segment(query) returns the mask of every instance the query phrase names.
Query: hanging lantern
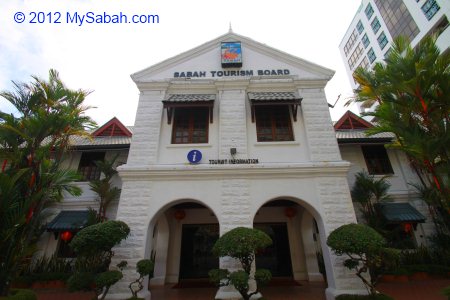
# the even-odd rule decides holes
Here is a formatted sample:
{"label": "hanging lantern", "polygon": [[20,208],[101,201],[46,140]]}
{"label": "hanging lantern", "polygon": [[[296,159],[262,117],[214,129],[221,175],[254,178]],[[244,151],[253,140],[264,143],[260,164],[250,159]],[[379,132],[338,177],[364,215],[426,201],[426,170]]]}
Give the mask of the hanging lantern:
{"label": "hanging lantern", "polygon": [[60,236],[61,240],[62,240],[66,242],[70,240],[71,240],[72,236],[73,238],[73,233],[69,231],[65,231],[61,233]]}
{"label": "hanging lantern", "polygon": [[412,224],[410,223],[403,223],[403,228],[406,233],[409,233],[412,229]]}
{"label": "hanging lantern", "polygon": [[181,210],[176,210],[174,214],[175,219],[178,221],[180,221],[184,219],[186,215],[185,211],[180,209]]}
{"label": "hanging lantern", "polygon": [[286,207],[284,212],[286,217],[290,218],[289,219],[293,218],[296,214],[297,213],[295,208],[293,207]]}

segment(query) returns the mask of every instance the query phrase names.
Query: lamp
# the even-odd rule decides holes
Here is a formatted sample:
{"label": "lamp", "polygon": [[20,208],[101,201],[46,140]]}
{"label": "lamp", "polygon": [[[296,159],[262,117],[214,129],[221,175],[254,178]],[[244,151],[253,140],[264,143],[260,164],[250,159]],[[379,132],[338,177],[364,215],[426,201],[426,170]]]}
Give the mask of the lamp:
{"label": "lamp", "polygon": [[174,216],[177,221],[180,221],[184,219],[186,215],[185,211],[181,209],[174,211]]}
{"label": "lamp", "polygon": [[290,206],[288,207],[286,207],[284,212],[286,217],[290,218],[290,219],[294,217],[296,214],[297,213],[295,208]]}
{"label": "lamp", "polygon": [[73,233],[69,231],[65,231],[61,233],[60,236],[61,240],[65,241],[66,242],[70,240],[73,236]]}

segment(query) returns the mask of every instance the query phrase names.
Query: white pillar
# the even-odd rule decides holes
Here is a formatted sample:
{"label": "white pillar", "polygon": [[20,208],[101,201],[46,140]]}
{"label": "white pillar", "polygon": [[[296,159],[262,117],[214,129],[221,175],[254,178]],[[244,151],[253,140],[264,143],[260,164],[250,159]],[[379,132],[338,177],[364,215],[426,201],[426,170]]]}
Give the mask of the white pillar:
{"label": "white pillar", "polygon": [[169,242],[169,235],[170,235],[168,222],[165,214],[161,214],[160,218],[158,219],[157,226],[156,238],[155,253],[155,259],[154,276],[150,281],[151,285],[164,285],[166,280],[167,258],[168,254]]}

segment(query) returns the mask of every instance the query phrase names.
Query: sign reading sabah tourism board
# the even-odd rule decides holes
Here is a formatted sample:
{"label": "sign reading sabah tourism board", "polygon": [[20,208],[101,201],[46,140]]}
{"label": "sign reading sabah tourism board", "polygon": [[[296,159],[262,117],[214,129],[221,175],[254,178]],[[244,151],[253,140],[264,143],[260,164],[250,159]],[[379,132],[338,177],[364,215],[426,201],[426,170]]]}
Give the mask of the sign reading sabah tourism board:
{"label": "sign reading sabah tourism board", "polygon": [[202,71],[204,70],[198,71],[188,71],[174,72],[173,78],[190,78],[223,77],[256,76],[277,76],[290,75],[290,69],[259,69],[257,70],[222,70]]}
{"label": "sign reading sabah tourism board", "polygon": [[242,54],[241,43],[239,42],[222,42],[221,45],[221,63],[223,68],[228,68],[241,67],[242,65]]}

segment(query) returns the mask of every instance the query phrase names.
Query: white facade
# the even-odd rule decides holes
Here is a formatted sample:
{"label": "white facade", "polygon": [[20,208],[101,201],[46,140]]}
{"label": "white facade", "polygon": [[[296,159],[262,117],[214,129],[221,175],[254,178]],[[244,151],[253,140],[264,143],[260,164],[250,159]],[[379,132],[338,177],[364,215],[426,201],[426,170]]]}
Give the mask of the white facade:
{"label": "white facade", "polygon": [[[395,37],[399,35],[408,35],[410,27],[414,33],[411,33],[411,44],[414,48],[424,36],[434,33],[439,32],[437,44],[441,51],[447,51],[450,46],[450,28],[448,21],[450,18],[450,2],[446,0],[362,0],[361,4],[343,38],[339,46],[340,52],[352,87],[355,89],[357,86],[353,78],[354,71],[360,66],[365,68],[369,68],[377,62],[383,61],[386,54],[389,50],[391,44]],[[395,3],[398,7],[394,10],[389,10],[390,5]],[[382,34],[385,34],[387,44],[383,46]],[[379,20],[379,30],[375,24],[375,19]],[[373,13],[370,15],[370,7],[372,7]],[[368,43],[364,43],[365,39],[366,35]],[[394,18],[390,22],[389,18]],[[411,21],[411,24],[405,24]]]}
{"label": "white facade", "polygon": [[[196,269],[186,264],[185,241],[190,227],[198,226],[208,234],[216,232],[222,234],[238,226],[281,228],[286,237],[283,265],[288,267],[280,271],[296,280],[323,281],[317,263],[316,252],[322,250],[325,261],[328,285],[326,292],[327,300],[341,293],[365,293],[360,280],[342,265],[343,258],[334,256],[325,243],[327,235],[338,226],[358,221],[348,188],[353,185],[355,173],[367,168],[359,143],[341,143],[339,133],[333,128],[323,88],[333,75],[332,71],[231,32],[205,44],[132,75],[133,80],[141,91],[131,145],[128,138],[95,138],[92,144],[72,152],[66,162],[69,168],[78,169],[82,151],[106,151],[106,160],[120,153],[118,162],[126,164],[120,166],[116,185],[122,188],[121,199],[110,207],[108,217],[126,222],[131,228],[130,236],[116,249],[113,264],[122,260],[128,261],[124,279],[113,287],[108,297],[112,299],[123,299],[129,296],[128,284],[136,278],[135,265],[141,258],[152,258],[156,261],[151,285],[175,284],[186,278],[186,269]],[[289,106],[288,121],[292,128],[292,139],[288,141],[259,141],[257,123],[252,120],[254,102],[250,101],[251,94],[260,92],[298,95],[302,100],[295,114],[295,106]],[[212,112],[208,117],[207,140],[201,143],[174,143],[175,114],[178,108],[171,115],[165,105],[172,95],[184,96],[201,95],[213,100]],[[417,180],[404,155],[398,151],[387,150],[394,172],[389,179],[392,185],[391,191],[397,201],[409,202],[422,211],[423,205],[408,183]],[[241,68],[221,68],[221,42],[241,42],[243,63]],[[76,210],[99,206],[87,182],[79,182],[84,191],[82,198],[68,198],[56,208],[60,210]],[[42,251],[48,255],[58,248],[53,234],[47,233],[42,241]],[[425,243],[424,235],[432,228],[426,222],[414,231],[417,244]],[[223,299],[236,298],[237,292],[230,288],[221,288],[215,297]],[[187,155],[192,149],[202,153],[200,163],[189,163]],[[236,262],[226,259],[220,259],[220,268],[236,268]],[[180,103],[186,106],[198,104],[196,99]],[[196,248],[196,257],[209,249]],[[143,296],[150,297],[150,291],[144,291]],[[204,257],[208,260],[219,261],[215,258]]]}
{"label": "white facade", "polygon": [[[178,281],[180,277],[181,234],[183,224],[217,223],[221,234],[239,226],[253,227],[254,223],[283,223],[287,225],[292,265],[292,276],[296,279],[322,280],[315,260],[316,246],[314,239],[313,218],[318,222],[320,246],[324,254],[328,278],[327,299],[333,299],[334,295],[346,292],[364,292],[357,278],[342,267],[342,259],[333,255],[325,243],[328,234],[339,226],[356,220],[347,182],[348,162],[342,160],[331,121],[323,88],[334,72],[231,32],[201,46],[132,75],[140,91],[140,97],[128,162],[118,169],[123,182],[117,217],[129,224],[131,231],[130,237],[115,249],[115,260],[128,260],[129,266],[123,280],[112,288],[111,297],[118,299],[128,294],[127,283],[135,276],[134,265],[139,259],[148,258],[155,253],[156,262],[154,283],[159,284]],[[257,142],[256,126],[252,119],[252,108],[248,98],[248,92],[267,92],[296,93],[303,99],[297,113],[297,121],[293,121],[293,107],[289,116],[294,137],[292,141]],[[163,101],[174,95],[214,95],[213,120],[209,125],[207,142],[195,144],[171,144],[174,123],[169,124],[167,109],[163,108]],[[242,43],[243,66],[239,69],[222,69],[220,62],[220,44],[225,41]],[[286,217],[285,207],[263,206],[274,200],[289,201],[295,205],[295,216]],[[185,218],[174,219],[173,209],[186,204],[202,204],[196,209],[185,209]],[[211,164],[211,161],[233,159],[255,159],[258,163],[242,164]],[[190,164],[185,156],[193,149],[201,151],[203,158],[199,164]],[[230,288],[220,288],[216,298],[233,298],[238,294]],[[221,268],[236,268],[236,263],[227,259],[220,259]],[[239,70],[250,70],[254,73],[230,73]],[[232,157],[230,148],[236,148],[236,154]],[[228,74],[233,76],[217,76]]]}

